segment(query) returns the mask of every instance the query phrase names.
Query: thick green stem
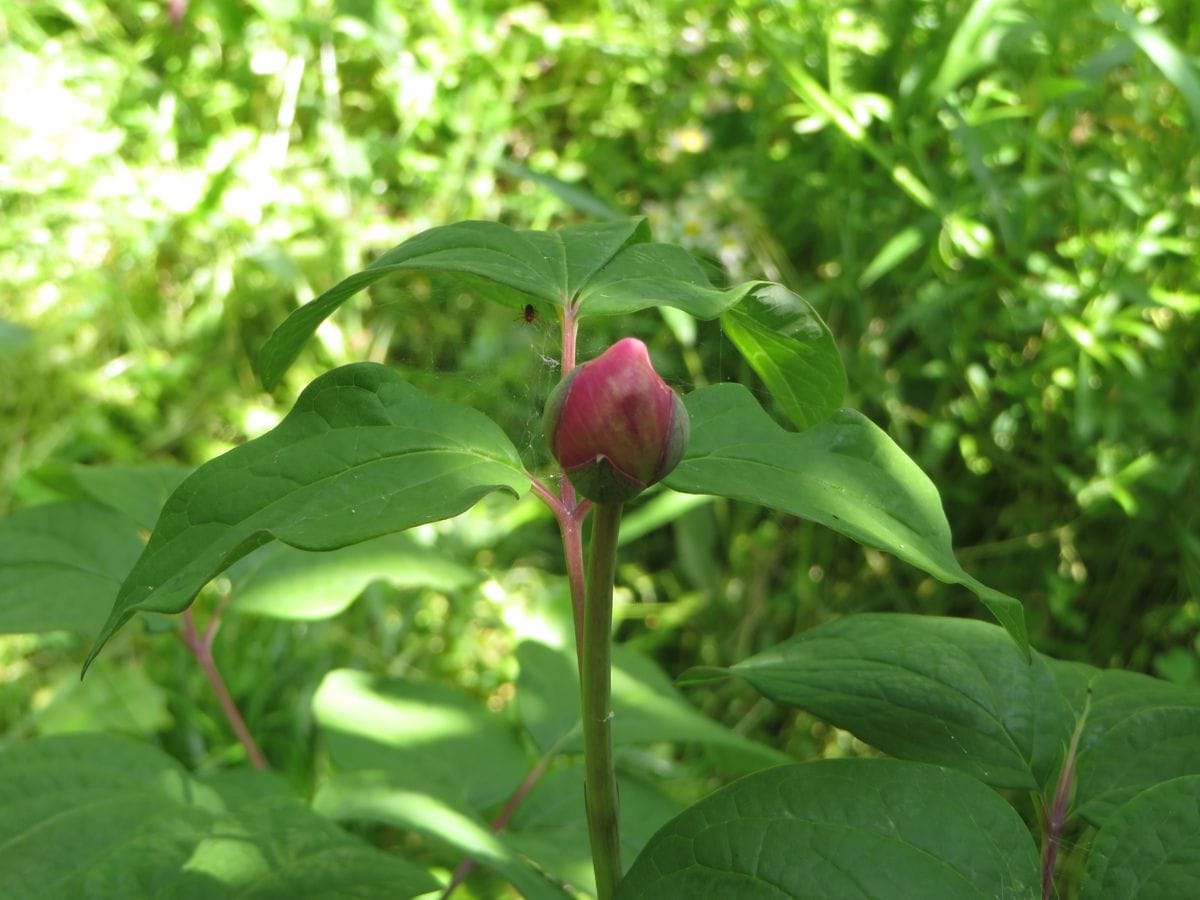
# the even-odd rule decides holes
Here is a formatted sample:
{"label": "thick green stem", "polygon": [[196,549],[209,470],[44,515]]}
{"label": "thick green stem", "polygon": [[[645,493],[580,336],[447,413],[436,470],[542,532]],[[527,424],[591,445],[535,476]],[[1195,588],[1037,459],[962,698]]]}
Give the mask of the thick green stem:
{"label": "thick green stem", "polygon": [[621,875],[617,786],[613,754],[611,694],[611,652],[612,604],[621,504],[596,504],[587,574],[581,691],[582,721],[584,743],[586,811],[598,900],[611,900]]}

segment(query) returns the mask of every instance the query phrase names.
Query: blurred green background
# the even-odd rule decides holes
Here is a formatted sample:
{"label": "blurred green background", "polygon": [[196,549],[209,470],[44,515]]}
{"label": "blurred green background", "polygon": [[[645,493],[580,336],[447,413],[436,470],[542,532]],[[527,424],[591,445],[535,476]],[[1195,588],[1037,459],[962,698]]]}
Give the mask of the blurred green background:
{"label": "blurred green background", "polygon": [[[963,564],[978,578],[1025,601],[1036,647],[1057,656],[1200,683],[1200,412],[1200,278],[1200,25],[1192,2],[948,0],[537,3],[299,0],[132,2],[0,0],[0,514],[56,497],[54,473],[67,463],[198,463],[271,427],[311,377],[338,363],[386,360],[423,387],[493,414],[535,466],[541,463],[540,406],[555,380],[556,329],[437,280],[389,280],[336,315],[272,396],[253,377],[253,354],[287,313],[414,232],[467,217],[541,229],[599,217],[648,215],[656,239],[685,244],[718,281],[781,280],[816,306],[839,339],[851,386],[847,401],[884,427],[939,485]],[[441,549],[486,577],[485,589],[376,588],[338,619],[312,623],[232,618],[217,644],[228,678],[268,756],[299,779],[310,768],[310,694],[331,665],[352,665],[451,681],[501,711],[513,694],[514,605],[541,596],[565,604],[554,530],[546,516],[497,502],[435,531]],[[973,597],[812,525],[723,502],[678,509],[664,501],[658,521],[634,517],[619,573],[620,638],[654,654],[667,672],[734,661],[831,617],[862,609],[980,614]],[[175,643],[131,630],[110,652],[129,663],[112,695],[151,713],[126,730],[156,734],[183,759],[207,759],[231,743],[201,680]],[[0,637],[0,728],[7,743],[56,726],[45,711],[87,646],[78,636]],[[715,326],[649,312],[628,321],[590,323],[580,342],[584,359],[621,333],[640,335],[677,386],[754,378]],[[803,754],[837,752],[835,735],[730,683],[694,696],[705,711],[741,732]]]}

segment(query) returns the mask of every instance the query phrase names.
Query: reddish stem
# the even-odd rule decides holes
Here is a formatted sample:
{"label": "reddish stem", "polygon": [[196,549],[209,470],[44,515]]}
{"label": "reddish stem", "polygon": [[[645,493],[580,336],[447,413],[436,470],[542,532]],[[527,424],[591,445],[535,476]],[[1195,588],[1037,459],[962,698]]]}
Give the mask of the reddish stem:
{"label": "reddish stem", "polygon": [[213,641],[219,626],[220,608],[214,615],[203,635],[198,632],[191,610],[187,609],[182,614],[184,626],[182,634],[176,633],[200,666],[218,701],[226,718],[246,753],[248,760],[255,769],[264,770],[268,768],[268,764],[249,731],[217,668],[212,651]]}
{"label": "reddish stem", "polygon": [[1042,867],[1042,900],[1050,900],[1054,892],[1054,877],[1062,832],[1069,818],[1070,799],[1073,786],[1079,741],[1090,707],[1090,687],[1083,711],[1077,724],[1069,744],[1053,799],[1045,812],[1043,830]]}

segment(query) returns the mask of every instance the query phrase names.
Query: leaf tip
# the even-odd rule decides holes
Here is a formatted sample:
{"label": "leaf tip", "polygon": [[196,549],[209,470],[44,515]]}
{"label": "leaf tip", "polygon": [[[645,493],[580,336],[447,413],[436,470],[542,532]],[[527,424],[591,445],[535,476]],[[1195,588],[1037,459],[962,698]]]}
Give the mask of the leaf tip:
{"label": "leaf tip", "polygon": [[675,679],[675,685],[679,687],[696,686],[730,678],[733,673],[727,669],[721,667],[705,666],[696,666],[686,670]]}

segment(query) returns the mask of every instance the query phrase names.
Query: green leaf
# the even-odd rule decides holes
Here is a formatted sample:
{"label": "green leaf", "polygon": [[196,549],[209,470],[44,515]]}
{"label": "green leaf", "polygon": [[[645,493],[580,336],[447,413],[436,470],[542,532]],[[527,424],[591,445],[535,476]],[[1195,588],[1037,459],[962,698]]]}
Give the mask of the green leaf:
{"label": "green leaf", "polygon": [[938,71],[929,88],[930,97],[937,102],[968,79],[996,62],[1002,41],[1015,26],[1027,20],[1027,14],[1017,9],[1014,0],[975,0],[954,33]]}
{"label": "green leaf", "polygon": [[991,790],[963,774],[923,764],[890,760],[836,760],[800,765],[784,766],[749,775],[700,801],[657,832],[617,888],[618,900],[673,897],[718,898],[879,898],[919,897],[923,900],[959,900],[970,897],[1034,898],[1040,895],[1039,860],[1030,832],[1012,807]]}
{"label": "green leaf", "polygon": [[836,344],[826,325],[808,303],[781,285],[766,285],[721,315],[722,329],[760,377],[796,428],[802,430],[825,420],[841,406],[847,385],[846,376]]}
{"label": "green leaf", "polygon": [[0,518],[0,634],[68,630],[83,634],[93,634],[102,624],[123,579],[143,547],[136,523],[125,516],[83,501],[65,501],[30,507]]}
{"label": "green leaf", "polygon": [[353,603],[370,584],[381,580],[398,588],[429,587],[444,591],[459,590],[479,581],[477,573],[427,547],[422,547],[407,536],[393,534],[332,551],[320,552],[304,551],[282,544],[273,544],[259,549],[229,569],[233,598],[229,608],[237,612],[291,620],[317,620],[338,615]]}
{"label": "green leaf", "polygon": [[94,668],[91,678],[81,682],[73,665],[65,666],[61,674],[48,689],[44,704],[40,703],[31,718],[38,733],[49,734],[91,731],[117,732],[134,736],[148,737],[166,729],[172,724],[167,692],[150,678],[140,665],[115,665],[102,662]]}
{"label": "green leaf", "polygon": [[582,224],[564,228],[554,233],[562,245],[567,265],[567,279],[566,294],[573,299],[595,274],[607,265],[624,247],[648,242],[650,238],[649,229],[644,219],[637,218],[611,222]]}
{"label": "green leaf", "polygon": [[770,507],[821,523],[860,542],[887,551],[946,582],[962,584],[975,593],[1027,654],[1028,638],[1020,602],[973,579],[960,567],[952,551],[950,530],[936,488],[912,460],[886,434],[862,415],[847,409],[797,435],[780,428],[741,385],[725,384],[700,389],[684,398],[691,416],[692,434],[686,457],[665,481],[672,489],[689,493],[715,494]]}
{"label": "green leaf", "polygon": [[1159,29],[1138,19],[1115,3],[1102,3],[1099,9],[1099,16],[1127,33],[1132,41],[1151,61],[1181,94],[1189,108],[1193,129],[1200,130],[1200,78],[1191,59]]}
{"label": "green leaf", "polygon": [[516,231],[497,222],[465,221],[422,232],[383,254],[363,271],[353,274],[294,312],[276,329],[262,349],[258,362],[258,374],[267,390],[274,387],[320,324],[350,297],[389,274],[402,271],[460,273],[481,278],[549,303],[561,303],[567,282],[565,259],[560,246],[556,252],[549,251],[544,240],[545,233]]}
{"label": "green leaf", "polygon": [[741,300],[762,283],[750,282],[723,290],[713,287],[694,258],[680,246],[657,243],[636,243],[623,248],[579,290],[579,317],[626,314],[653,307],[666,306],[678,308],[700,319],[713,319]]}
{"label": "green leaf", "polygon": [[390,788],[433,794],[461,809],[480,810],[499,806],[515,789],[532,763],[506,721],[467,696],[438,684],[421,684],[372,676],[352,670],[334,670],[325,676],[313,699],[313,713],[325,736],[334,765],[341,771],[375,771],[386,774]]}
{"label": "green leaf", "polygon": [[418,833],[451,850],[456,858],[469,858],[507,879],[528,900],[566,900],[570,896],[518,856],[510,846],[506,836],[494,834],[485,822],[474,813],[422,792],[398,788],[391,778],[381,773],[368,771],[336,776],[320,786],[313,807],[336,820],[381,822],[393,827]]}
{"label": "green leaf", "polygon": [[241,557],[274,539],[305,550],[330,550],[458,514],[494,490],[503,489],[518,495],[529,485],[517,451],[497,425],[477,411],[420,393],[384,365],[361,363],[339,368],[316,379],[301,395],[289,415],[272,431],[203,465],[171,495],[144,552],[122,585],[108,620],[89,654],[85,669],[114,631],[140,610],[167,613],[182,612],[209,580]]}
{"label": "green leaf", "polygon": [[727,669],[776,702],[802,708],[893,756],[955,768],[998,788],[1043,790],[1055,782],[1065,746],[1074,728],[1076,711],[1060,691],[1050,667],[1039,653],[1029,663],[1000,627],[974,620],[893,614],[860,614],[839,619],[809,631]]}
{"label": "green leaf", "polygon": [[1096,835],[1090,849],[1081,895],[1084,900],[1149,900],[1153,898],[1179,898],[1200,896],[1200,774],[1170,780],[1146,790],[1116,810]]}
{"label": "green leaf", "polygon": [[[1117,808],[1146,788],[1184,775],[1200,775],[1200,690],[1177,685],[1135,673],[1075,667],[1086,679],[1092,698],[1080,740],[1074,801],[1077,813],[1094,824],[1104,824]],[[1081,707],[1085,699],[1081,696],[1076,702]]]}
{"label": "green leaf", "polygon": [[864,291],[869,288],[920,248],[925,243],[926,237],[922,229],[917,226],[909,226],[891,237],[868,264],[859,276],[858,287]]}
{"label": "green leaf", "polygon": [[50,900],[66,897],[169,897],[187,900],[220,896],[280,900],[300,896],[332,900],[337,897],[375,898],[415,896],[436,888],[436,882],[422,870],[353,838],[297,801],[278,780],[264,773],[239,773],[218,777],[210,783],[194,778],[163,753],[143,743],[97,734],[45,737],[0,753],[0,896]]}
{"label": "green leaf", "polygon": [[101,466],[74,465],[61,467],[50,466],[38,471],[37,476],[39,480],[72,496],[89,500],[126,515],[147,531],[152,530],[167,498],[192,470],[187,467],[171,464],[132,465],[113,464]]}

